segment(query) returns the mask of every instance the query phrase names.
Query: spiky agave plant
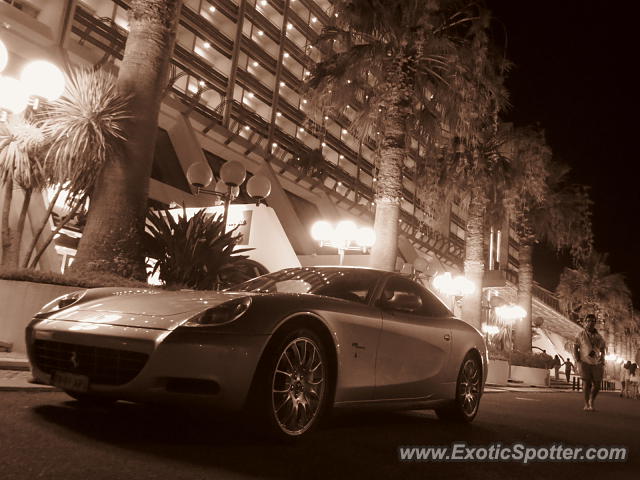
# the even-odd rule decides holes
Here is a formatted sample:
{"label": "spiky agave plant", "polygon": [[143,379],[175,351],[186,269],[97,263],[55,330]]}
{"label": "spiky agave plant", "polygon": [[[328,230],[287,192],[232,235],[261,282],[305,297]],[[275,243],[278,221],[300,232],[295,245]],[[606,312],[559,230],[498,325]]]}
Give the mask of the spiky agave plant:
{"label": "spiky agave plant", "polygon": [[39,123],[48,140],[49,145],[45,158],[48,168],[54,177],[54,183],[67,183],[69,190],[74,193],[91,191],[104,165],[110,157],[111,153],[126,141],[125,122],[132,117],[129,107],[129,98],[119,93],[114,75],[102,70],[77,69],[71,72],[67,79],[66,90],[60,99],[51,103],[39,118]]}
{"label": "spiky agave plant", "polygon": [[226,232],[222,217],[208,214],[204,208],[188,219],[184,206],[182,214],[175,218],[169,212],[150,210],[147,215],[147,229],[145,235],[145,246],[147,256],[156,260],[152,273],[159,271],[160,280],[169,288],[187,287],[197,289],[214,289],[221,269],[248,258],[240,254],[250,250],[249,248],[235,249],[242,237],[233,230]]}

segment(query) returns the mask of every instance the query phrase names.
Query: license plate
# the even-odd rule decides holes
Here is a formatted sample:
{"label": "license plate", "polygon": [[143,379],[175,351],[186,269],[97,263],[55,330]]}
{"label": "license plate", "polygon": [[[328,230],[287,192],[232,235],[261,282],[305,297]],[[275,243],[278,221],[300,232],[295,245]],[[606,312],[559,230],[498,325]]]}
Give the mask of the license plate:
{"label": "license plate", "polygon": [[88,376],[73,373],[57,371],[53,373],[51,381],[52,385],[62,389],[80,392],[88,392],[89,379]]}

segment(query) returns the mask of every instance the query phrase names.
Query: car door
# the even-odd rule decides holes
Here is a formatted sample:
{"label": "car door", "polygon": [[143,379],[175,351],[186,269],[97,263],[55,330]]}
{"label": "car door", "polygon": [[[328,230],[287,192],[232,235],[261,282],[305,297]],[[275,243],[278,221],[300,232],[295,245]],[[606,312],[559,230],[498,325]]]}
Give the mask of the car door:
{"label": "car door", "polygon": [[376,362],[376,376],[375,399],[443,398],[445,392],[446,370],[451,348],[450,312],[434,295],[410,279],[395,275],[389,277],[377,300],[377,305],[381,308],[383,320]]}
{"label": "car door", "polygon": [[373,296],[380,277],[379,272],[365,269],[338,272],[327,276],[327,285],[315,290],[315,294],[329,297],[334,301],[325,302],[325,310],[321,313],[333,330],[338,348],[339,374],[335,402],[354,402],[371,400],[374,394],[376,357],[382,322],[381,310],[373,305]]}

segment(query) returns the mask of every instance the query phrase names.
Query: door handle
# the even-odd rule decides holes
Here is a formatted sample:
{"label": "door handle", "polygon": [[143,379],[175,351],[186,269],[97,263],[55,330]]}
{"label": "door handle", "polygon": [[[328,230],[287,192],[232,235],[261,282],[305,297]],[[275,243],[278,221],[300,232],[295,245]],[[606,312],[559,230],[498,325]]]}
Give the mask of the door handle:
{"label": "door handle", "polygon": [[448,334],[444,334],[444,340],[446,341],[450,341],[451,337],[451,335],[447,333]]}

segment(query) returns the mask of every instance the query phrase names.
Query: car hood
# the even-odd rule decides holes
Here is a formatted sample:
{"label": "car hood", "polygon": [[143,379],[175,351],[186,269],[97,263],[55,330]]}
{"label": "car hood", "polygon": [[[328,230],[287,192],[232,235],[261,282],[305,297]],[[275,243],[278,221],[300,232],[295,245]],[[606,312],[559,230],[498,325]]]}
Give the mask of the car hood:
{"label": "car hood", "polygon": [[234,293],[203,291],[178,291],[142,290],[133,291],[125,290],[113,290],[111,291],[93,292],[89,291],[79,304],[67,308],[55,314],[53,318],[61,320],[67,320],[124,326],[164,329],[173,329],[197,313],[238,297],[245,297],[253,294],[248,292]]}

